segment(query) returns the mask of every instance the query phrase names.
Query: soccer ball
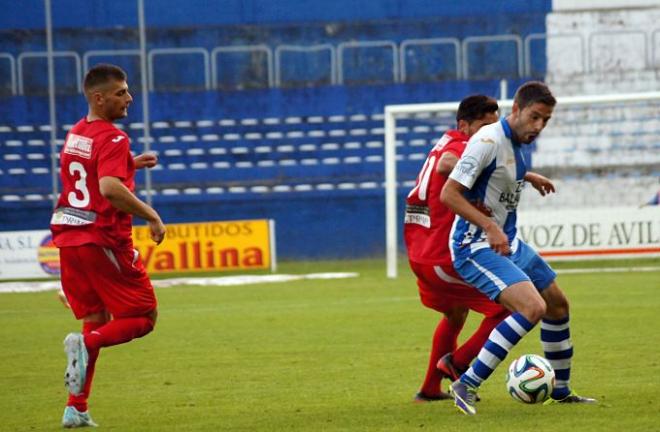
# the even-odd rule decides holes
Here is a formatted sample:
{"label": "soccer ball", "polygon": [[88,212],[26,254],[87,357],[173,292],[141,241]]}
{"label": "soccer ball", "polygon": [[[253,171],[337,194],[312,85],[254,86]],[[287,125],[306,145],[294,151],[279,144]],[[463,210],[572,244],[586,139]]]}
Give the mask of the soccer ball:
{"label": "soccer ball", "polygon": [[511,363],[506,378],[506,384],[507,390],[513,399],[523,403],[531,404],[543,402],[549,397],[554,387],[555,379],[555,374],[553,369],[547,360],[540,356],[533,354],[527,354],[518,358]]}

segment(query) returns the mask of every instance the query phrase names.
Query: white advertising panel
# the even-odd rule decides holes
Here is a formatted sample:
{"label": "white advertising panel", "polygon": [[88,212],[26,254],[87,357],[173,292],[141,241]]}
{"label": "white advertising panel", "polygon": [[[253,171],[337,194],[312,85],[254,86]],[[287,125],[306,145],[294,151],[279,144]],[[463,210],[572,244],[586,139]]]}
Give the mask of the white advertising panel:
{"label": "white advertising panel", "polygon": [[518,236],[532,246],[544,256],[550,259],[562,259],[645,256],[660,256],[660,205],[640,208],[599,208],[572,210],[540,211],[526,211],[518,213]]}
{"label": "white advertising panel", "polygon": [[52,243],[50,230],[39,230],[37,231],[22,231],[0,232],[0,279],[37,278],[43,278],[59,275],[59,251]]}
{"label": "white advertising panel", "polygon": [[554,12],[567,11],[589,11],[607,9],[624,9],[645,8],[658,7],[658,0],[582,0],[578,1],[572,0],[553,0],[552,4],[552,8]]}

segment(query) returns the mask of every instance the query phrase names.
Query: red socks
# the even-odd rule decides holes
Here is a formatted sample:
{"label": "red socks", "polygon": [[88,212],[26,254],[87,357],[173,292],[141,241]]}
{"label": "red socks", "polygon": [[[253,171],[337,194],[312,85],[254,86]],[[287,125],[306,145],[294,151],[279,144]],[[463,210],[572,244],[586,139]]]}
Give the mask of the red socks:
{"label": "red socks", "polygon": [[[87,402],[90,392],[95,369],[95,364],[99,354],[99,350],[90,351],[88,348],[88,361],[85,384],[82,393],[77,396],[70,394],[68,399],[67,406],[73,406],[80,412],[84,412],[88,410]],[[82,333],[87,334],[105,325],[103,322],[83,322]]]}
{"label": "red socks", "polygon": [[89,352],[97,350],[101,348],[126,343],[133,339],[141,337],[151,332],[154,326],[153,320],[148,317],[131,317],[127,318],[114,319],[94,331],[84,334],[85,344]]}
{"label": "red socks", "polygon": [[121,344],[136,338],[142,337],[152,331],[154,326],[153,320],[148,317],[134,317],[130,318],[114,319],[106,323],[92,322],[84,322],[82,331],[89,356],[86,375],[86,379],[83,391],[80,395],[76,396],[69,394],[67,406],[73,406],[80,412],[84,412],[88,410],[87,400],[89,396],[94,375],[96,362],[101,348]]}
{"label": "red socks", "polygon": [[[458,336],[462,328],[462,325],[458,327],[452,326],[448,319],[443,317],[436,329],[434,335],[427,373],[423,384],[420,390],[425,396],[437,396],[441,392],[440,383],[442,376],[436,366],[439,359],[446,354],[453,351],[456,347]],[[481,349],[481,345],[477,348]]]}

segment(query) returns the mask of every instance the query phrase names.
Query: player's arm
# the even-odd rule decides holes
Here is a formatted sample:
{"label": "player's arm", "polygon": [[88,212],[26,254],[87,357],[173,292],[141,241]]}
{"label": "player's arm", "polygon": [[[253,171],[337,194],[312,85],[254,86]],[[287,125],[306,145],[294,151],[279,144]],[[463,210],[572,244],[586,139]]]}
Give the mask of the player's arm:
{"label": "player's arm", "polygon": [[454,154],[450,152],[446,151],[442,155],[436,166],[436,172],[444,176],[444,177],[448,177],[451,172],[454,168],[459,159],[459,157]]}
{"label": "player's arm", "polygon": [[540,174],[532,172],[527,172],[524,177],[524,180],[530,183],[534,188],[538,190],[541,195],[544,196],[547,194],[555,192],[555,187],[551,180]]}
{"label": "player's arm", "polygon": [[466,186],[449,177],[441,192],[441,202],[455,213],[459,215],[471,223],[477,225],[486,233],[489,245],[499,254],[504,255],[508,255],[510,251],[509,245],[507,237],[495,221],[474,206],[464,197],[464,193],[468,190]]}
{"label": "player's arm", "polygon": [[158,156],[154,153],[144,153],[134,157],[135,168],[138,169],[148,168],[152,168],[156,165],[158,161]]}
{"label": "player's arm", "polygon": [[100,178],[99,182],[101,194],[109,201],[112,206],[122,211],[146,220],[150,228],[152,240],[158,244],[161,243],[165,235],[165,227],[158,213],[151,207],[137,198],[122,182],[119,178],[110,176],[105,176]]}

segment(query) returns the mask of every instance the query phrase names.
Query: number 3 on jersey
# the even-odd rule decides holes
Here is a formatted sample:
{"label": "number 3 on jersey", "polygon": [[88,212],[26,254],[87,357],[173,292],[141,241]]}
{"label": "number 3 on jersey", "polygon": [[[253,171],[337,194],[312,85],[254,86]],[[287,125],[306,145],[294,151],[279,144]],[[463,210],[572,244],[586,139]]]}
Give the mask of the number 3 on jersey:
{"label": "number 3 on jersey", "polygon": [[[76,191],[72,191],[67,195],[67,199],[72,207],[80,208],[84,208],[88,206],[90,202],[90,194],[86,183],[87,173],[83,165],[79,162],[74,161],[69,164],[69,174],[74,177],[79,177],[79,179],[75,181],[74,187]],[[83,195],[81,199],[77,198],[79,194],[75,192],[77,191]]]}

